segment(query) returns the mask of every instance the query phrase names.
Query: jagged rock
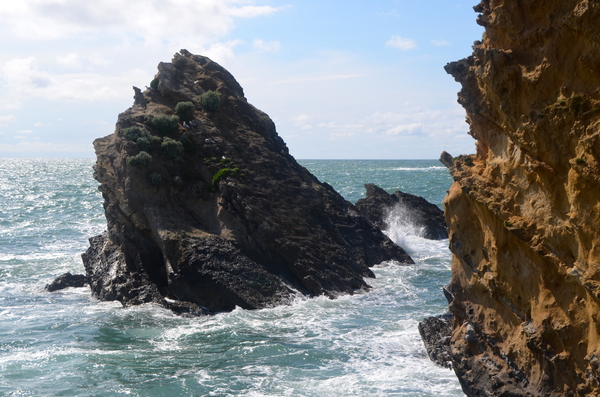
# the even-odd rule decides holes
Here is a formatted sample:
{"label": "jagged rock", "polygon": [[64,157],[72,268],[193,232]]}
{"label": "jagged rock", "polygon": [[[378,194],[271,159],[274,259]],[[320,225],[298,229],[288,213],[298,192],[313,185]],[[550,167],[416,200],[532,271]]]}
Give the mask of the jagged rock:
{"label": "jagged rock", "polygon": [[452,168],[454,164],[454,160],[452,156],[453,155],[451,155],[445,151],[443,151],[440,156],[440,159],[439,159],[442,164],[448,168]]}
{"label": "jagged rock", "polygon": [[451,310],[455,317],[451,348],[454,369],[467,396],[600,396],[600,330],[599,326],[600,308],[600,139],[600,41],[600,2],[587,0],[511,1],[483,1],[477,6],[479,24],[485,27],[484,39],[473,46],[473,55],[465,60],[449,64],[446,69],[462,86],[458,100],[466,110],[471,135],[477,140],[477,154],[471,157],[471,165],[459,160],[449,166],[455,181],[444,202],[452,254]]}
{"label": "jagged rock", "polygon": [[[82,256],[93,293],[100,299],[121,301],[125,305],[155,302],[190,314],[232,310],[237,306],[250,309],[284,303],[299,294],[333,296],[369,288],[363,277],[374,277],[369,267],[389,259],[412,264],[412,259],[327,184],[322,184],[292,157],[268,116],[248,103],[241,87],[227,71],[207,58],[181,50],[170,63],[160,63],[154,89],[143,91],[145,107],[134,106],[119,115],[115,133],[94,142],[97,158],[94,177],[101,183],[108,232],[90,239],[90,249]],[[173,125],[172,120],[177,102],[192,102],[195,108],[192,120]],[[200,96],[214,91],[220,106],[205,108]]]}
{"label": "jagged rock", "polygon": [[84,287],[87,283],[87,279],[85,275],[74,275],[68,272],[59,276],[51,283],[45,286],[45,289],[50,292],[52,292],[63,289],[71,287]]}
{"label": "jagged rock", "polygon": [[388,225],[386,224],[391,211],[393,216],[405,217],[407,221],[422,230],[422,237],[435,240],[448,238],[445,219],[442,210],[435,205],[427,202],[424,198],[399,191],[389,194],[384,190],[373,184],[365,184],[366,192],[366,198],[358,200],[355,205],[359,212],[373,223],[377,227],[381,229],[386,229]]}
{"label": "jagged rock", "polygon": [[452,363],[450,349],[450,342],[452,334],[452,328],[453,316],[450,312],[443,315],[428,317],[419,322],[418,329],[423,341],[429,357],[434,363],[445,368],[452,368]]}
{"label": "jagged rock", "polygon": [[134,95],[134,105],[137,105],[143,107],[141,108],[146,108],[146,100],[142,92],[138,87],[134,86],[133,85]]}

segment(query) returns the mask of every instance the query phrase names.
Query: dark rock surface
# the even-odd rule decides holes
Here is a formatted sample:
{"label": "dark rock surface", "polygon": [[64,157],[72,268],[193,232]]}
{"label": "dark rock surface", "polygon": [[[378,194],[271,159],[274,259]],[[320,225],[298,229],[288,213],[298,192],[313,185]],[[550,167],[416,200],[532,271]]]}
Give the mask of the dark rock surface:
{"label": "dark rock surface", "polygon": [[46,285],[45,289],[50,292],[52,292],[63,289],[71,287],[84,287],[87,283],[87,279],[85,275],[74,275],[68,272],[59,276],[50,284]]}
{"label": "dark rock surface", "polygon": [[433,362],[445,368],[452,368],[452,358],[450,350],[450,342],[452,335],[452,328],[453,316],[450,312],[446,314],[432,317],[428,317],[419,323],[418,328],[429,357]]}
{"label": "dark rock surface", "polygon": [[[125,305],[153,302],[190,314],[233,310],[237,306],[250,309],[266,307],[286,302],[298,294],[334,296],[369,288],[363,277],[373,277],[370,267],[388,259],[412,264],[412,259],[328,185],[321,183],[292,157],[268,116],[248,103],[239,84],[225,69],[208,59],[182,50],[170,63],[160,63],[156,88],[137,94],[134,106],[119,115],[115,133],[94,142],[97,158],[94,177],[101,183],[108,231],[91,239],[83,260],[93,293],[99,299],[118,300]],[[193,102],[194,119],[165,130],[148,121],[148,116],[174,116],[177,102]],[[209,91],[217,92],[220,104],[218,111],[204,109],[200,97]],[[130,127],[138,127],[142,132],[131,133]]]}
{"label": "dark rock surface", "polygon": [[435,205],[428,202],[424,198],[399,191],[389,194],[381,188],[373,184],[365,184],[366,192],[366,198],[356,201],[356,207],[360,213],[366,217],[378,228],[383,229],[387,228],[386,221],[390,212],[395,211],[394,216],[406,217],[408,222],[414,225],[422,230],[422,237],[435,240],[444,239],[448,238],[446,224],[442,210]]}

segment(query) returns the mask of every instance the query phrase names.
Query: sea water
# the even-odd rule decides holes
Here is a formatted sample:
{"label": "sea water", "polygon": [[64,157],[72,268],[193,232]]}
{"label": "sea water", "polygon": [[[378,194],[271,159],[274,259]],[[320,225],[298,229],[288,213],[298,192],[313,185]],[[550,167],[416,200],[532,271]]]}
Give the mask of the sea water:
{"label": "sea water", "polygon": [[[444,313],[447,305],[440,288],[450,280],[450,257],[447,240],[433,241],[422,239],[411,225],[393,220],[387,233],[410,253],[417,264],[409,266],[387,263],[374,267],[375,279],[367,279],[372,291],[333,299],[323,297],[300,299],[288,305],[253,311],[237,309],[232,312],[197,318],[181,318],[154,304],[125,308],[115,302],[100,302],[90,296],[89,288],[71,288],[50,294],[43,287],[63,272],[84,273],[80,255],[89,247],[86,239],[105,230],[101,195],[92,176],[93,160],[0,159],[0,362],[0,396],[398,396],[463,396],[453,372],[430,363],[416,327],[423,317]],[[305,160],[299,162],[353,203],[364,195],[363,183],[375,183],[390,192],[397,190],[419,195],[440,206],[452,179],[438,161],[345,161]]]}

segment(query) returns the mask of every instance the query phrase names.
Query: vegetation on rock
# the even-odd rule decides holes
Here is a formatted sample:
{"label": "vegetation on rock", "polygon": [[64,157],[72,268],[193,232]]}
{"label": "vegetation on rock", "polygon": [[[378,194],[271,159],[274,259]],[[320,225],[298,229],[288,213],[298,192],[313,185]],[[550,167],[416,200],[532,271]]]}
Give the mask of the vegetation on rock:
{"label": "vegetation on rock", "polygon": [[215,112],[219,110],[220,106],[220,101],[219,94],[214,91],[210,90],[200,95],[199,100],[202,107],[206,110],[210,112]]}
{"label": "vegetation on rock", "polygon": [[135,142],[139,139],[141,138],[145,138],[149,137],[149,132],[145,129],[141,127],[137,126],[132,126],[122,130],[122,136],[127,139]]}
{"label": "vegetation on rock", "polygon": [[212,191],[216,191],[218,187],[219,182],[223,179],[228,177],[232,177],[239,176],[240,172],[239,168],[235,167],[237,168],[223,168],[217,171],[214,176],[213,176],[211,185]]}
{"label": "vegetation on rock", "polygon": [[137,154],[138,155],[128,157],[127,160],[128,164],[131,165],[141,167],[145,167],[149,166],[152,162],[152,156],[148,153],[146,151],[142,151]]}
{"label": "vegetation on rock", "polygon": [[175,115],[170,116],[168,115],[152,116],[154,115],[146,115],[144,121],[146,125],[156,131],[156,133],[162,136],[168,135],[173,133],[177,131],[179,122],[179,116]]}
{"label": "vegetation on rock", "polygon": [[161,150],[165,157],[169,158],[174,160],[179,159],[184,151],[184,145],[178,141],[168,137],[164,137],[161,146]]}
{"label": "vegetation on rock", "polygon": [[183,122],[194,120],[195,109],[195,105],[191,102],[180,102],[176,105],[175,109],[180,121]]}

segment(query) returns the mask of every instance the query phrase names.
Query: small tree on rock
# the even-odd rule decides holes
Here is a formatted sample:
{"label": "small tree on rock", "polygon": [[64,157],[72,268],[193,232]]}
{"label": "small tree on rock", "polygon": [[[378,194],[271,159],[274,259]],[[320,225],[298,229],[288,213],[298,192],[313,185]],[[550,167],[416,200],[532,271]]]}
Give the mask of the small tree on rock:
{"label": "small tree on rock", "polygon": [[215,112],[219,110],[220,105],[220,101],[219,94],[214,91],[210,90],[200,95],[199,99],[200,103],[204,109],[211,112]]}
{"label": "small tree on rock", "polygon": [[181,122],[185,122],[190,121],[194,119],[195,107],[193,103],[191,102],[180,102],[176,104],[175,110]]}

